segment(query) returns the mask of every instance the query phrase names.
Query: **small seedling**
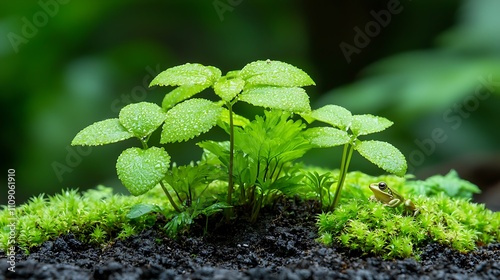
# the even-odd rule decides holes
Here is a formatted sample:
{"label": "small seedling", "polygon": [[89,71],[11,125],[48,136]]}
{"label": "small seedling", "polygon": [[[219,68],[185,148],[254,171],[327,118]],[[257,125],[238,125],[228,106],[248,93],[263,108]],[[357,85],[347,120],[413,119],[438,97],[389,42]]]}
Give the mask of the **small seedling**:
{"label": "small seedling", "polygon": [[[144,194],[159,184],[176,212],[181,213],[185,210],[177,204],[164,182],[170,165],[170,157],[163,147],[149,147],[149,138],[153,132],[162,126],[160,144],[185,141],[206,132],[218,124],[229,132],[228,187],[226,197],[227,205],[231,205],[234,187],[234,165],[235,125],[246,125],[249,121],[233,112],[233,106],[239,99],[253,105],[299,113],[310,112],[309,98],[302,86],[315,85],[311,78],[303,71],[291,65],[282,62],[266,60],[250,63],[240,70],[228,72],[226,76],[222,76],[220,70],[212,66],[206,66],[199,64],[185,64],[167,69],[154,78],[150,85],[171,86],[178,87],[166,94],[162,102],[162,107],[152,103],[144,102],[128,105],[120,111],[119,118],[100,121],[80,131],[72,141],[72,145],[100,145],[112,143],[135,137],[140,141],[142,148],[128,148],[119,156],[116,165],[118,176],[126,188],[134,195]],[[222,99],[219,103],[205,99],[191,97],[211,86],[216,95]],[[227,211],[228,219],[232,213]],[[186,204],[187,209],[192,206]]]}
{"label": "small seedling", "polygon": [[402,153],[392,145],[386,142],[373,140],[361,140],[357,137],[382,131],[394,124],[385,118],[367,114],[363,115],[353,115],[345,108],[335,105],[327,105],[303,116],[310,121],[317,120],[331,125],[333,127],[318,127],[309,129],[308,134],[313,144],[317,147],[331,147],[340,145],[344,146],[337,186],[333,201],[328,210],[330,211],[334,210],[338,203],[343,185],[347,174],[353,151],[355,150],[368,160],[386,171],[397,175],[402,176],[406,173],[407,165],[406,161]]}
{"label": "small seedling", "polygon": [[317,197],[320,204],[320,209],[329,209],[333,202],[333,194],[330,190],[330,188],[335,181],[335,180],[331,172],[326,172],[320,175],[317,171],[310,171],[305,174],[305,178],[309,181],[305,185],[308,189],[315,193]]}
{"label": "small seedling", "polygon": [[[235,128],[234,134],[236,150],[234,157],[234,176],[239,189],[238,203],[250,208],[251,216],[250,221],[255,222],[262,206],[274,202],[280,194],[294,194],[302,177],[288,172],[293,161],[303,156],[312,146],[309,140],[305,138],[305,126],[300,120],[294,121],[290,119],[291,113],[275,110],[266,112],[264,117],[257,116],[255,120],[242,128]],[[223,166],[228,167],[230,158],[229,146],[227,142],[204,141],[198,145],[215,155]]]}

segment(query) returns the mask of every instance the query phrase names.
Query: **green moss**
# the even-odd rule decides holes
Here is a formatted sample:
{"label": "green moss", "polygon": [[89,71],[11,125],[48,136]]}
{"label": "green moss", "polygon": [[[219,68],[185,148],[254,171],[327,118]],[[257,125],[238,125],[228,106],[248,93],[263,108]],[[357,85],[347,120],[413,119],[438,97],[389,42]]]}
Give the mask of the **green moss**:
{"label": "green moss", "polygon": [[386,207],[381,203],[367,200],[371,193],[367,187],[370,182],[386,181],[392,187],[398,190],[404,190],[406,185],[412,185],[416,183],[406,184],[400,177],[386,176],[376,178],[357,172],[349,174],[348,183],[352,189],[358,189],[358,191],[351,191],[349,195],[344,197],[339,208],[331,213],[324,213],[319,215],[317,224],[319,228],[319,241],[327,245],[336,244],[352,250],[358,250],[367,254],[381,255],[388,259],[418,256],[418,248],[430,242],[437,242],[451,247],[462,252],[472,251],[476,246],[500,241],[500,213],[487,210],[483,204],[470,203],[469,199],[461,198],[453,198],[440,193],[430,197],[416,196],[404,196],[411,199],[421,209],[421,213],[415,217],[405,215],[403,207],[392,208]]}
{"label": "green moss", "polygon": [[[90,190],[80,194],[75,190],[63,191],[59,194],[49,197],[42,195],[33,198],[27,203],[15,208],[15,239],[16,245],[25,250],[66,233],[72,232],[81,240],[92,243],[105,243],[115,237],[124,238],[154,224],[156,218],[152,216],[142,217],[138,223],[125,218],[131,207],[139,203],[164,204],[163,195],[158,187],[140,197],[136,197],[114,194],[111,189],[100,186],[95,190]],[[9,235],[11,231],[9,225],[13,220],[6,208],[0,212],[0,250],[6,251],[8,247]],[[170,207],[166,211],[171,211]]]}
{"label": "green moss", "polygon": [[[484,205],[472,203],[466,198],[452,198],[439,191],[432,196],[415,195],[415,186],[424,181],[411,181],[391,175],[375,177],[358,172],[350,172],[345,181],[346,190],[342,195],[340,205],[334,212],[320,214],[318,218],[319,237],[318,241],[328,245],[336,245],[367,254],[381,255],[386,259],[412,257],[418,257],[419,248],[430,242],[437,242],[451,247],[462,252],[474,250],[477,246],[500,241],[500,213],[487,210]],[[94,190],[89,190],[80,195],[76,190],[65,191],[50,197],[42,195],[33,198],[27,203],[19,206],[15,209],[16,233],[16,245],[26,251],[48,240],[70,232],[82,241],[97,244],[104,244],[117,238],[122,239],[151,227],[157,222],[154,214],[143,215],[135,219],[128,219],[127,215],[133,206],[139,204],[151,204],[160,206],[164,215],[169,217],[175,212],[165,199],[161,189],[157,187],[145,194],[138,197],[117,194],[113,194],[111,189],[100,186]],[[411,200],[422,210],[416,217],[406,215],[403,207],[389,208],[378,202],[369,201],[370,192],[368,184],[383,181]],[[9,225],[11,216],[7,208],[0,212],[0,250],[7,250],[10,231]],[[323,173],[327,171],[319,168],[304,167],[299,165],[302,173],[313,172]],[[318,197],[308,188],[303,188],[299,195],[305,198]],[[331,175],[338,178],[338,171],[333,170]],[[225,185],[221,185],[217,188],[217,193],[221,192]],[[311,181],[304,177],[302,183],[306,184]],[[334,191],[334,185],[328,191]]]}

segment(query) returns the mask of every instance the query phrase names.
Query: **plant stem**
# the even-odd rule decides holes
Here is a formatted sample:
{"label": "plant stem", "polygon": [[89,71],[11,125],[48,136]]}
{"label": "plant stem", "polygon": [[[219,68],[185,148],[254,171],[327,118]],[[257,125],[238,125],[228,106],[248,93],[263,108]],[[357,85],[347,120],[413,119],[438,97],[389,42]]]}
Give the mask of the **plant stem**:
{"label": "plant stem", "polygon": [[148,145],[147,143],[149,139],[150,135],[149,135],[145,138],[139,138],[140,141],[142,145],[144,150],[148,149]]}
{"label": "plant stem", "polygon": [[229,168],[228,172],[229,174],[228,183],[228,187],[227,202],[230,206],[231,205],[232,201],[232,195],[234,187],[233,177],[234,161],[234,134],[233,115],[232,104],[231,102],[227,102],[227,106],[229,111],[229,126],[230,134],[229,161]]}
{"label": "plant stem", "polygon": [[[226,102],[226,105],[229,111],[229,132],[230,136],[229,155],[228,178],[228,184],[227,201],[228,205],[232,205],[232,196],[234,189],[234,180],[233,176],[234,170],[234,132],[233,109],[233,103],[229,102]],[[224,208],[224,214],[227,222],[233,215],[232,208]]]}
{"label": "plant stem", "polygon": [[176,211],[180,213],[182,212],[174,201],[173,199],[166,188],[162,181],[160,181],[160,184],[162,188],[170,202],[173,207]]}
{"label": "plant stem", "polygon": [[344,183],[354,148],[353,144],[348,143],[344,145],[344,147],[341,165],[338,182],[337,184],[337,188],[334,195],[334,199],[333,203],[329,207],[328,211],[334,211],[337,205],[340,198],[340,193]]}

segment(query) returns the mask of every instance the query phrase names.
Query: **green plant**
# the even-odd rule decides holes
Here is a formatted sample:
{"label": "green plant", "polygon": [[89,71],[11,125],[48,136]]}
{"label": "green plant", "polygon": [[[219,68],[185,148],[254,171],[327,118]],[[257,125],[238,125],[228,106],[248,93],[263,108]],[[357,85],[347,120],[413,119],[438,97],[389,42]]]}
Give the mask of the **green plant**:
{"label": "green plant", "polygon": [[330,188],[335,181],[332,172],[326,172],[320,175],[317,171],[310,171],[305,173],[305,178],[309,181],[305,183],[306,188],[313,192],[317,198],[320,204],[320,208],[325,210],[330,208],[333,203],[333,194],[330,190]]}
{"label": "green plant", "polygon": [[[116,142],[135,137],[141,142],[143,148],[129,148],[122,152],[117,161],[116,165],[118,176],[126,188],[134,195],[142,195],[158,184],[161,185],[167,198],[177,212],[181,212],[163,182],[169,167],[170,155],[162,148],[149,146],[148,142],[151,134],[162,125],[160,144],[185,141],[208,131],[218,123],[222,126],[227,122],[229,134],[229,154],[227,204],[231,205],[234,186],[233,179],[234,151],[234,134],[235,118],[242,126],[246,123],[244,118],[234,114],[233,105],[240,100],[258,106],[303,113],[310,111],[308,96],[301,87],[314,84],[311,78],[303,71],[286,63],[268,60],[250,63],[239,71],[229,71],[226,76],[221,76],[221,71],[215,67],[198,64],[185,64],[167,69],[154,78],[150,85],[177,86],[174,90],[165,95],[161,107],[152,103],[143,102],[126,106],[119,112],[119,118],[100,121],[80,131],[72,141],[72,145],[101,145]],[[209,87],[212,87],[217,96],[221,98],[220,102],[191,97]],[[227,110],[220,107],[225,106]]]}
{"label": "green plant", "polygon": [[[214,166],[202,163],[196,165],[192,163],[189,165],[178,167],[174,166],[167,173],[164,179],[166,185],[170,186],[174,193],[172,200],[175,212],[171,213],[156,205],[146,204],[138,204],[133,207],[127,217],[132,219],[136,219],[146,214],[159,212],[172,219],[165,225],[166,233],[173,238],[183,231],[188,230],[196,217],[203,215],[207,218],[212,215],[223,210],[232,207],[224,202],[217,202],[218,193],[213,190],[221,188],[213,185],[218,183],[215,180],[221,176]],[[211,193],[208,187],[212,184]]]}
{"label": "green plant", "polygon": [[472,198],[473,193],[480,193],[480,189],[475,185],[467,181],[460,178],[455,170],[451,170],[449,173],[443,176],[441,175],[435,175],[428,178],[424,181],[412,181],[407,189],[413,193],[422,195],[427,196],[435,196],[441,193],[451,197]]}
{"label": "green plant", "polygon": [[[251,221],[255,221],[263,205],[271,204],[279,195],[296,193],[301,176],[288,172],[293,161],[303,156],[306,151],[312,148],[309,140],[304,137],[305,126],[300,120],[294,121],[290,119],[291,113],[275,110],[273,111],[265,111],[265,117],[256,116],[255,120],[243,127],[235,128],[234,133],[236,151],[234,155],[234,177],[239,189],[239,203],[251,209]],[[226,169],[230,168],[230,161],[231,155],[229,146],[227,142],[204,141],[198,145],[215,155]]]}
{"label": "green plant", "polygon": [[[28,203],[17,206],[15,210],[16,222],[16,245],[28,252],[31,247],[39,245],[46,241],[64,234],[73,233],[78,239],[92,243],[102,243],[115,238],[124,238],[153,225],[156,221],[156,217],[145,215],[136,223],[127,218],[127,214],[134,205],[146,203],[154,205],[161,202],[160,198],[161,190],[156,188],[146,195],[135,197],[125,196],[113,193],[111,188],[100,186],[80,194],[76,190],[64,190],[60,193],[49,197],[42,195],[31,198]],[[11,214],[5,209],[0,212],[0,249],[4,250],[8,247],[9,227]]]}
{"label": "green plant", "polygon": [[357,137],[382,131],[394,124],[385,118],[367,114],[363,115],[353,115],[346,109],[342,107],[334,105],[327,105],[303,116],[309,120],[317,120],[331,125],[333,127],[318,127],[309,129],[307,133],[313,144],[317,147],[331,147],[340,145],[344,145],[339,176],[337,182],[337,187],[334,195],[333,202],[327,210],[331,211],[335,209],[340,198],[340,194],[346,177],[353,151],[356,150],[364,157],[381,168],[388,172],[401,176],[405,174],[407,167],[406,161],[402,153],[392,145],[386,142],[373,140],[359,140]]}
{"label": "green plant", "polygon": [[[220,70],[214,67],[197,64],[187,64],[171,68],[161,73],[152,81],[150,85],[161,85],[180,86],[165,96],[162,105],[163,109],[169,109],[177,103],[190,97],[206,88],[212,86],[215,94],[221,98],[222,103],[228,110],[222,112],[221,121],[227,121],[229,134],[229,157],[228,180],[227,203],[231,205],[234,186],[233,179],[234,149],[234,117],[233,106],[237,101],[241,100],[256,106],[285,110],[300,113],[310,111],[308,96],[301,87],[314,84],[311,78],[302,70],[283,62],[267,60],[252,62],[239,71],[231,71],[222,77]],[[189,131],[198,127],[195,119],[189,119],[191,114],[201,109],[186,111],[183,107],[171,121],[180,127],[166,127],[170,122],[165,125],[162,135],[163,142],[173,142],[180,141],[176,138],[169,139],[169,135],[174,134],[180,129]],[[203,128],[207,130],[215,125],[216,121],[212,120]],[[185,140],[195,136],[190,134]],[[186,117],[190,120],[185,121]]]}

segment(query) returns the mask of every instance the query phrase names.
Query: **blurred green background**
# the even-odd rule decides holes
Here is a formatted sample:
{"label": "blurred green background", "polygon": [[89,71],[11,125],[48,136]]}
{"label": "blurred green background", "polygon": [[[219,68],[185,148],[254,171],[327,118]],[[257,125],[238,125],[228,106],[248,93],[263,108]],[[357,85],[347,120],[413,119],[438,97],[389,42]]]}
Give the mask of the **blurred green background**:
{"label": "blurred green background", "polygon": [[[282,60],[303,69],[316,81],[317,86],[307,88],[314,109],[328,103],[343,105],[354,113],[368,113],[383,116],[395,122],[394,127],[374,137],[394,143],[409,160],[411,172],[422,178],[454,168],[463,176],[482,187],[488,199],[500,186],[500,135],[498,115],[500,107],[500,0],[394,1],[267,1],[263,0],[117,1],[40,0],[36,1],[3,1],[0,5],[0,94],[2,110],[2,144],[3,182],[7,181],[7,168],[16,169],[16,203],[43,192],[51,195],[63,188],[87,189],[103,184],[125,191],[117,178],[114,164],[122,149],[139,144],[131,140],[107,146],[88,148],[71,147],[70,142],[77,132],[93,122],[117,116],[120,108],[130,103],[143,101],[160,102],[168,88],[147,88],[148,82],[163,69],[188,62],[195,62],[218,67],[224,72],[241,68],[247,63],[261,59]],[[340,149],[311,151],[304,159],[306,163],[336,168],[340,161]],[[192,142],[167,146],[174,161],[183,164],[198,158],[202,151]],[[383,172],[356,155],[350,167],[375,175]],[[220,130],[215,130],[203,138],[225,139]],[[478,198],[498,208],[499,197],[490,201]],[[0,196],[0,204],[6,204],[4,190]],[[243,106],[242,110],[251,115],[252,108]]]}

